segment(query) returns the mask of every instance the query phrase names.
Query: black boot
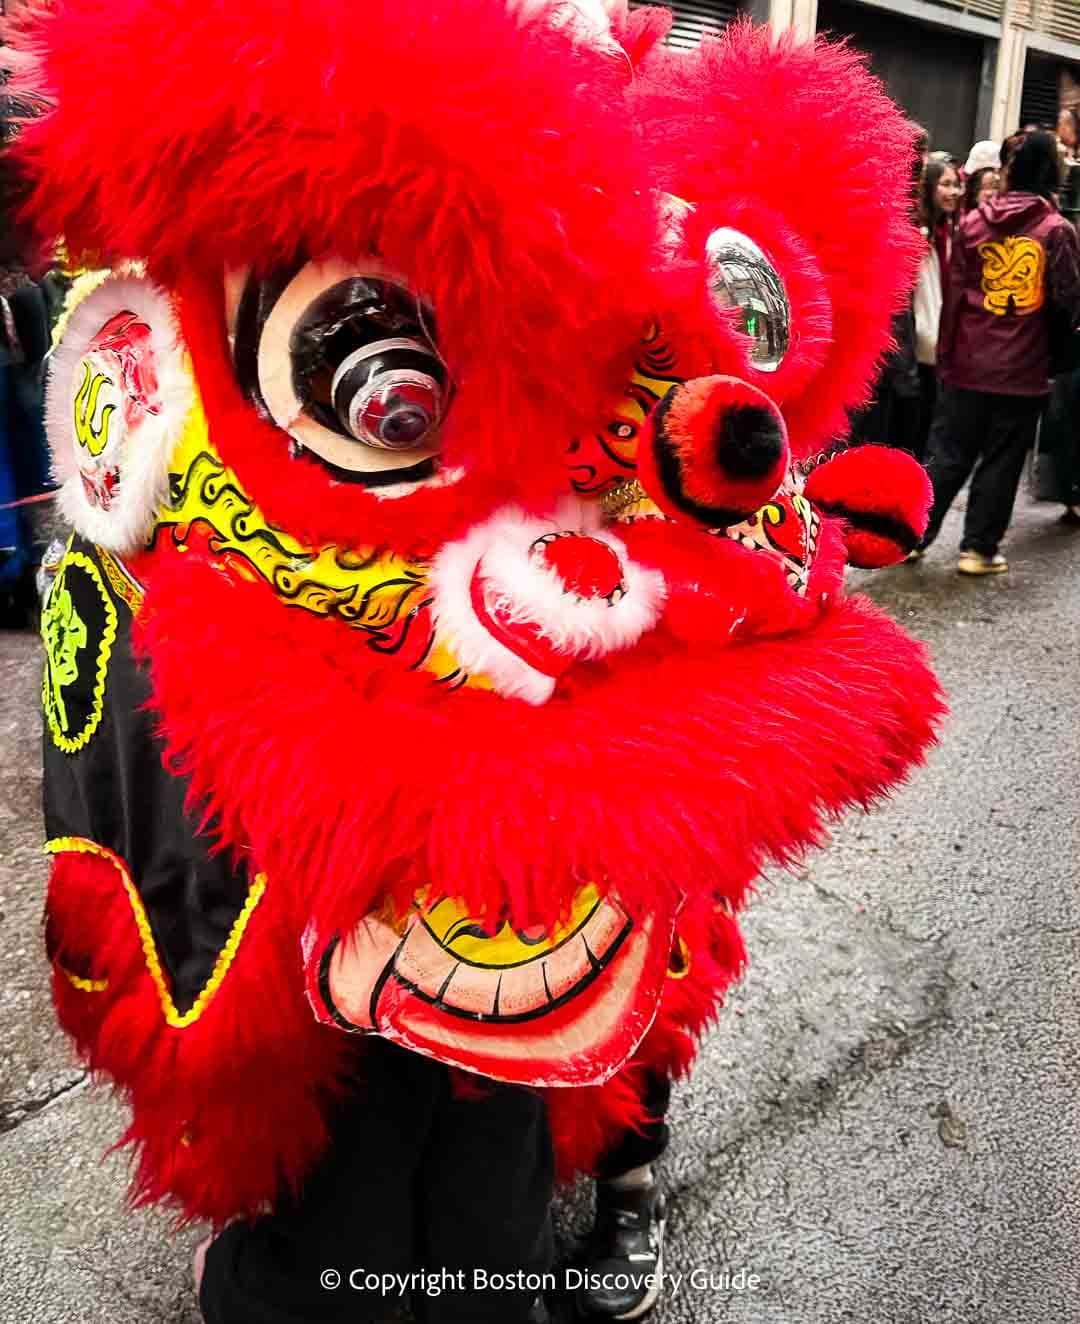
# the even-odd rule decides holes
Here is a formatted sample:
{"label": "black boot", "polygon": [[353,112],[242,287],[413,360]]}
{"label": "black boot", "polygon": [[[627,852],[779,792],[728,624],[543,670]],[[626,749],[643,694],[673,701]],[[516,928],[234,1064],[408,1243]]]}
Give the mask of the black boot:
{"label": "black boot", "polygon": [[596,1224],[581,1263],[586,1279],[575,1295],[578,1313],[586,1319],[639,1320],[653,1309],[659,1297],[663,1270],[663,1242],[666,1218],[665,1199],[655,1178],[650,1186],[623,1191],[610,1183],[598,1182],[596,1190]]}

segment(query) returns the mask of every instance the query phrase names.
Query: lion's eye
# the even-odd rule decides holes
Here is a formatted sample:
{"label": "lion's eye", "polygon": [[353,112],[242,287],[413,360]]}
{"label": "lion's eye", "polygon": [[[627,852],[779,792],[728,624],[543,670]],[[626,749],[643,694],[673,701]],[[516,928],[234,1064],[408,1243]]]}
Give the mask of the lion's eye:
{"label": "lion's eye", "polygon": [[390,281],[356,277],[335,284],[312,302],[292,329],[290,348],[294,388],[308,411],[323,422],[366,445],[392,450],[407,450],[430,442],[442,418],[446,377],[444,369],[420,322],[419,306],[408,290]]}
{"label": "lion's eye", "polygon": [[335,470],[374,487],[432,476],[438,449],[438,432],[446,411],[449,392],[446,371],[433,343],[433,318],[406,284],[372,261],[370,270],[358,271],[339,262],[309,263],[293,273],[258,281],[249,278],[237,307],[233,352],[242,384],[277,425]]}
{"label": "lion's eye", "polygon": [[763,251],[753,240],[732,228],[721,228],[712,232],[706,244],[706,256],[713,299],[721,308],[737,308],[741,313],[743,329],[752,342],[750,354],[751,364],[760,371],[771,372],[779,368],[789,347],[790,335],[790,307],[783,281]]}

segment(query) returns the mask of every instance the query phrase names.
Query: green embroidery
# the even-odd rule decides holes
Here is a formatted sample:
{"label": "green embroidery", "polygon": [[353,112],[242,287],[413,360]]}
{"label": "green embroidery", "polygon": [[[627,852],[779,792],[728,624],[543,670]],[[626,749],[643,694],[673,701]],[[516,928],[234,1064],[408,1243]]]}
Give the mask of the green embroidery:
{"label": "green embroidery", "polygon": [[[98,727],[102,716],[108,665],[117,630],[117,612],[97,566],[86,554],[68,549],[43,612],[41,630],[46,656],[42,693],[44,712],[54,743],[64,752],[73,753],[85,747]],[[98,640],[92,639],[87,623],[78,609],[68,579],[85,573],[100,600],[103,625]],[[89,711],[80,723],[69,711],[72,695],[66,693],[79,679],[87,666],[93,666],[93,683]]]}
{"label": "green embroidery", "polygon": [[47,711],[51,712],[63,736],[68,734],[69,725],[63,690],[78,678],[78,653],[87,646],[87,626],[76,611],[69,589],[61,580],[54,587],[43,615],[42,632],[49,663],[46,672],[49,693],[45,700]]}

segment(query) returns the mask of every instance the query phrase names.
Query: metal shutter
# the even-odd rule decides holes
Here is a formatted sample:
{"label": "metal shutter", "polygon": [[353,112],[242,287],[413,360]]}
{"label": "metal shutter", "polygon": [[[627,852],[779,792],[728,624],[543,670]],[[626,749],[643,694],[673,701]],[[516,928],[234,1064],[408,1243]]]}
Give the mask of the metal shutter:
{"label": "metal shutter", "polygon": [[[1004,0],[931,0],[943,7],[954,9],[992,19],[1001,20],[1004,12]],[[1022,3],[1027,3],[1031,0],[1021,0]]]}
{"label": "metal shutter", "polygon": [[[675,20],[668,41],[668,45],[685,49],[695,47],[704,36],[717,34],[742,13],[745,7],[741,0],[672,0],[666,6],[674,11]],[[649,0],[631,0],[630,8],[636,8]]]}
{"label": "metal shutter", "polygon": [[1038,32],[1044,32],[1065,42],[1080,43],[1080,4],[1075,0],[1015,0],[1012,17],[1019,25],[1031,27]]}
{"label": "metal shutter", "polygon": [[1059,108],[1059,71],[1057,63],[1029,53],[1026,62],[1020,113],[1020,126],[1031,123],[1052,128],[1056,127]]}

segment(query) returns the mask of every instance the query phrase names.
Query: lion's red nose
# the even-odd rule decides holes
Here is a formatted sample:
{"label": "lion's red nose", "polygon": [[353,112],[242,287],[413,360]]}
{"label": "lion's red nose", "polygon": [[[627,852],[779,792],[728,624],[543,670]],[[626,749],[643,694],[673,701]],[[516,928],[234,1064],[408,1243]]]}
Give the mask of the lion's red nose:
{"label": "lion's red nose", "polygon": [[622,567],[618,557],[610,546],[596,538],[569,532],[547,534],[536,541],[532,548],[533,559],[553,571],[558,577],[567,593],[585,599],[616,599],[624,590]]}
{"label": "lion's red nose", "polygon": [[713,376],[690,380],[671,391],[652,413],[638,458],[639,478],[652,500],[671,518],[693,521],[710,529],[739,523],[769,500],[783,482],[789,463],[789,447],[783,419],[774,403],[762,391],[737,377]]}

